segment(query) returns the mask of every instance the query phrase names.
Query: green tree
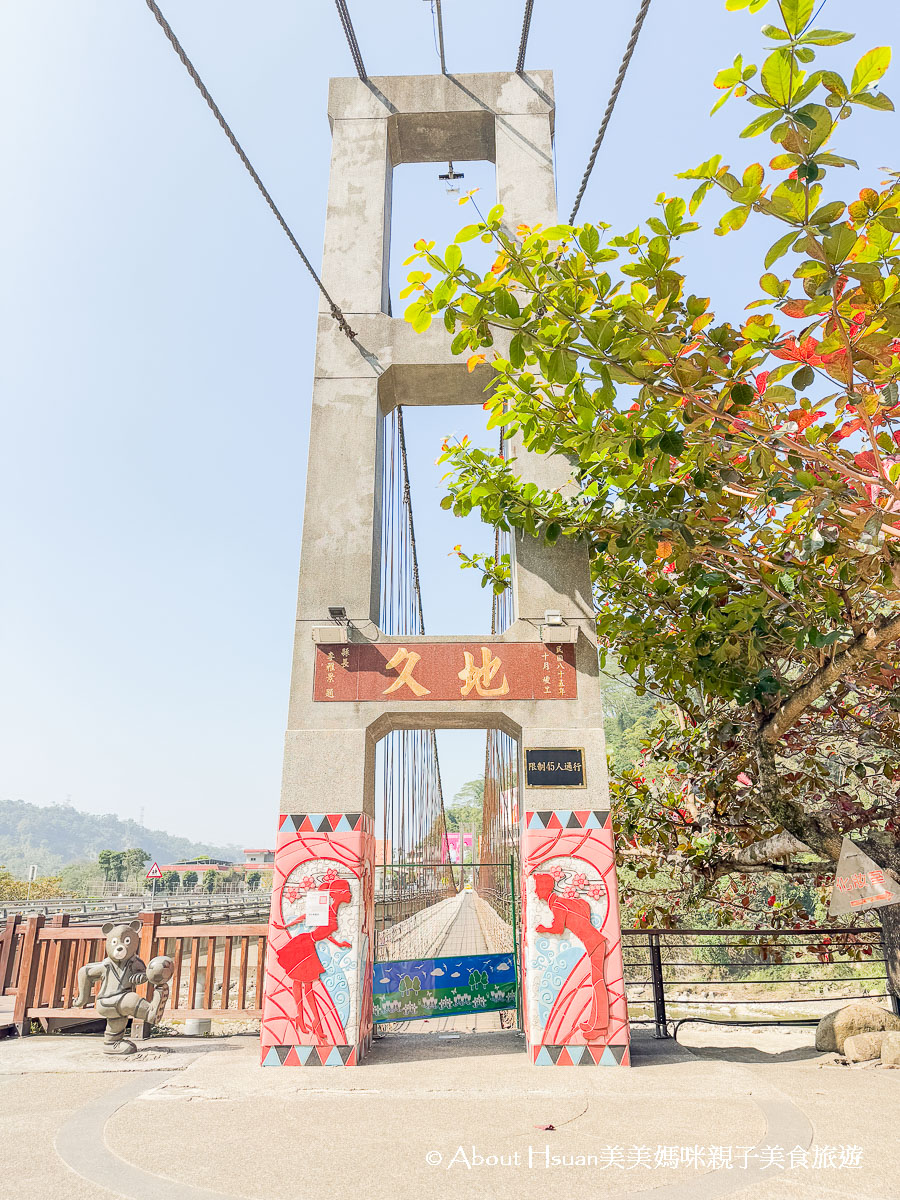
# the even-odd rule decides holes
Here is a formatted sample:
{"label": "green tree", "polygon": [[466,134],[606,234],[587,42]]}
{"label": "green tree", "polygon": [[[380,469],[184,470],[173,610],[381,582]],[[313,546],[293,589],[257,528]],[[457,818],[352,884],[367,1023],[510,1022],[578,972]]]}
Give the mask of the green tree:
{"label": "green tree", "polygon": [[64,893],[69,896],[87,896],[96,894],[98,875],[98,867],[96,863],[71,863],[62,869],[60,873],[61,885]]}
{"label": "green tree", "polygon": [[159,883],[161,890],[168,892],[173,892],[178,889],[180,880],[178,872],[171,870],[167,870],[162,873]]}
{"label": "green tree", "polygon": [[198,881],[198,874],[193,871],[186,871],[182,877],[182,882],[185,889],[193,889]]}
{"label": "green tree", "polygon": [[112,861],[113,853],[110,849],[101,850],[98,856],[98,864],[103,874],[104,880],[108,882],[112,875]]}
{"label": "green tree", "polygon": [[131,878],[137,880],[145,874],[145,866],[151,860],[151,856],[147,851],[137,848],[132,848],[124,852],[124,864],[125,878]]}
{"label": "green tree", "polygon": [[124,881],[126,874],[126,855],[123,850],[118,852],[110,852],[109,860],[111,877],[114,881],[119,882]]}
{"label": "green tree", "polygon": [[246,878],[246,885],[249,890],[253,891],[258,889],[261,881],[261,873],[258,871],[253,871],[248,874]]}
{"label": "green tree", "polygon": [[484,777],[469,781],[461,786],[449,804],[445,806],[446,825],[448,832],[463,831],[480,833],[482,829],[483,811]]}
{"label": "green tree", "polygon": [[203,873],[201,886],[206,892],[211,893],[216,889],[218,878],[218,872],[214,869],[210,868]]}
{"label": "green tree", "polygon": [[617,774],[641,764],[646,744],[661,719],[660,703],[654,697],[646,693],[638,695],[635,683],[620,669],[612,656],[608,656],[603,681],[603,705],[607,754],[611,770]]}
{"label": "green tree", "polygon": [[[781,0],[763,34],[770,40],[761,69],[738,58],[714,78],[723,102],[741,98],[753,107],[743,138],[769,134],[776,156],[734,171],[717,155],[680,175],[694,189],[690,197],[659,195],[657,213],[633,230],[612,234],[606,224],[505,229],[500,205],[462,231],[442,256],[420,241],[416,254],[438,277],[414,270],[407,319],[420,331],[438,314],[473,371],[493,355],[488,427],[502,427],[514,447],[560,454],[572,464],[572,490],[545,491],[520,477],[516,461],[464,442],[443,448],[451,474],[444,505],[462,515],[477,507],[487,522],[548,540],[582,538],[590,548],[600,636],[639,685],[675,707],[685,727],[670,722],[654,752],[666,762],[660,777],[624,777],[614,790],[622,850],[650,880],[658,869],[714,901],[726,921],[750,901],[735,879],[754,871],[829,874],[848,832],[877,861],[900,873],[897,784],[900,779],[900,517],[900,181],[893,170],[852,196],[841,192],[840,170],[856,163],[831,142],[859,107],[889,112],[892,102],[876,88],[891,59],[887,46],[864,53],[849,80],[815,60],[852,34],[810,27],[814,0]],[[775,236],[742,321],[721,320],[683,274],[677,242],[700,228],[694,218],[708,196],[723,200],[714,232],[725,237],[751,220],[769,222]],[[494,242],[498,258],[484,277],[466,268],[459,245],[475,237]],[[500,591],[509,583],[509,561],[462,554]],[[881,921],[900,946],[900,913],[885,907]],[[664,920],[673,908],[650,897],[647,913]],[[764,8],[767,0],[729,0],[729,8]],[[900,991],[897,956],[890,970]]]}

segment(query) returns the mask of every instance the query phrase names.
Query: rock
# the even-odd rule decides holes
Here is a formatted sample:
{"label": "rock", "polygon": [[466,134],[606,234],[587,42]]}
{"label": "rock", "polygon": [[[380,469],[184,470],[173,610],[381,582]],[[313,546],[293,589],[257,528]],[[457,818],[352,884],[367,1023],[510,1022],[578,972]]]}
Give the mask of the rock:
{"label": "rock", "polygon": [[880,1058],[883,1039],[886,1033],[882,1031],[878,1031],[848,1036],[845,1040],[843,1051],[844,1055],[850,1062],[859,1063]]}
{"label": "rock", "polygon": [[900,1032],[893,1032],[889,1031],[884,1033],[881,1046],[881,1057],[883,1064],[900,1068]]}
{"label": "rock", "polygon": [[817,1050],[844,1053],[844,1044],[847,1038],[855,1035],[885,1031],[900,1031],[900,1018],[889,1011],[873,1003],[865,1001],[857,1001],[826,1015],[817,1026],[815,1044]]}

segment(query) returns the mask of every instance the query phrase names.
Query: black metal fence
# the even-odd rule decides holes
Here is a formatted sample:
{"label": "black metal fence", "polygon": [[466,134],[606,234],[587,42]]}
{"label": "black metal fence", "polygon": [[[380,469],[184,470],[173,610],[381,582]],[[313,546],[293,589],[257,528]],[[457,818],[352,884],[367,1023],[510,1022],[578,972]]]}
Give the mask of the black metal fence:
{"label": "black metal fence", "polygon": [[738,1024],[814,1024],[838,1003],[863,998],[882,1003],[887,999],[900,1014],[900,1000],[888,990],[881,929],[868,928],[759,929],[622,930],[625,977],[631,1020],[655,1025],[655,1037],[669,1037],[669,1025],[691,1020]]}

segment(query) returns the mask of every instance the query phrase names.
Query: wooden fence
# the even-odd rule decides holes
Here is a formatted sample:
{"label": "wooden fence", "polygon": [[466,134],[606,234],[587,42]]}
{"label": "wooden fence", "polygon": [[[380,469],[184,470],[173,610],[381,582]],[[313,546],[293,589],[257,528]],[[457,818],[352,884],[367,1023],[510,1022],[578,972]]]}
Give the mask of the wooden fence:
{"label": "wooden fence", "polygon": [[[247,1019],[260,1018],[265,964],[267,926],[263,924],[243,925],[162,925],[160,912],[139,913],[142,927],[139,955],[146,962],[160,954],[169,954],[176,964],[163,1019],[183,1020],[189,1018]],[[21,1035],[29,1032],[32,1019],[45,1025],[54,1018],[91,1019],[91,1009],[74,1009],[79,969],[86,963],[103,960],[106,942],[99,926],[69,926],[69,915],[61,912],[47,922],[42,914],[22,920],[17,914],[9,919],[0,935],[0,996],[14,996],[13,1022]],[[148,984],[137,990],[149,997],[153,991]],[[135,1028],[136,1036],[144,1036],[143,1028]]]}

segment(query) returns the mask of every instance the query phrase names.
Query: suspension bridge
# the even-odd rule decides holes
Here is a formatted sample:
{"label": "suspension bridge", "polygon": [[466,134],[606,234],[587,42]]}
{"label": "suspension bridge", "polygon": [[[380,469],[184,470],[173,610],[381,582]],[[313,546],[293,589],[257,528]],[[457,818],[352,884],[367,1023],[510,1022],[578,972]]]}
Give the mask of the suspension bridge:
{"label": "suspension bridge", "polygon": [[[423,610],[403,417],[409,405],[481,404],[492,375],[488,365],[467,372],[436,327],[419,336],[391,313],[388,283],[388,237],[393,169],[404,162],[449,162],[492,160],[507,225],[557,221],[553,147],[553,78],[549,71],[525,71],[534,0],[526,0],[515,71],[456,75],[448,69],[440,0],[432,5],[440,75],[373,77],[368,73],[346,0],[335,2],[357,75],[331,80],[328,105],[332,154],[322,271],[316,271],[156,3],[145,1],[318,288],[320,299],[295,641],[266,967],[261,1035],[263,1065],[357,1065],[368,1051],[375,1027],[513,1012],[535,1064],[628,1064],[629,1042],[591,581],[586,546],[496,532],[496,550],[510,555],[511,588],[494,600],[490,636],[429,636]],[[450,838],[442,789],[437,729],[484,729],[486,742],[481,828],[465,864],[466,837]],[[565,487],[570,469],[558,456],[530,454],[515,434],[509,447],[523,477],[542,489]],[[570,218],[577,214],[651,1],[642,1]]]}

